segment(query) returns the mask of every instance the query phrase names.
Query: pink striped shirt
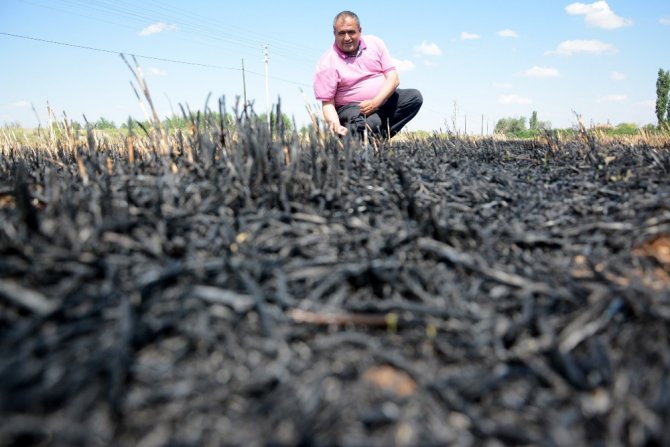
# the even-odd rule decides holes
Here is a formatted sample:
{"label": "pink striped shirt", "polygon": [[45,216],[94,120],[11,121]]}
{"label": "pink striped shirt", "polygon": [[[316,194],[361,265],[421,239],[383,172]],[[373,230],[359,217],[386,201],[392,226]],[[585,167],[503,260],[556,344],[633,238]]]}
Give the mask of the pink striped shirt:
{"label": "pink striped shirt", "polygon": [[396,69],[383,41],[375,36],[367,35],[364,40],[361,36],[358,54],[354,56],[349,56],[338,48],[336,44],[322,55],[317,64],[314,80],[314,93],[317,100],[322,101],[329,101],[334,100],[336,107],[351,103],[356,103],[373,98],[381,89],[385,81],[385,73]]}

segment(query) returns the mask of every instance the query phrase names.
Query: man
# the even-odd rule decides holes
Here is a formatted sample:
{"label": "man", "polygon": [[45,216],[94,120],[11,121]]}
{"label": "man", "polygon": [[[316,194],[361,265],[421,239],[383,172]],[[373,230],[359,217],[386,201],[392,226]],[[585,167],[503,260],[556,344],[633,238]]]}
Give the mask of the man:
{"label": "man", "polygon": [[383,41],[377,37],[369,35],[363,36],[358,16],[350,11],[343,11],[336,16],[333,23],[335,43],[319,60],[314,77],[314,91],[316,99],[321,101],[324,119],[331,131],[342,136],[350,132],[355,136],[362,137],[366,126],[373,135],[390,138],[396,134],[418,113],[423,101],[421,93],[415,89],[398,89],[399,77],[389,53]]}

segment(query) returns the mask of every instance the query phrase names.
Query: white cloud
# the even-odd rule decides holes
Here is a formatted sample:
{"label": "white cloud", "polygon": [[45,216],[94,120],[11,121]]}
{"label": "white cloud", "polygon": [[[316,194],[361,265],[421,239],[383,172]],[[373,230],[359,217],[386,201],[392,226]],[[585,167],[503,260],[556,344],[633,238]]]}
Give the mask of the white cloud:
{"label": "white cloud", "polygon": [[614,71],[612,73],[611,71],[610,77],[612,80],[619,81],[625,80],[628,77],[623,73],[622,73]]}
{"label": "white cloud", "polygon": [[569,40],[560,43],[556,50],[544,52],[547,55],[554,54],[571,56],[571,55],[579,53],[604,54],[614,54],[618,52],[617,48],[610,44],[604,43],[598,40]]}
{"label": "white cloud", "polygon": [[8,108],[16,109],[19,108],[27,108],[31,106],[30,102],[25,100],[21,100],[8,104]]}
{"label": "white cloud", "polygon": [[396,68],[399,72],[406,71],[410,71],[414,69],[415,65],[412,61],[408,60],[401,60],[393,58],[393,62]]}
{"label": "white cloud", "polygon": [[532,99],[524,97],[514,94],[510,95],[504,95],[499,97],[497,101],[501,104],[512,105],[523,105],[532,104]]}
{"label": "white cloud", "polygon": [[628,99],[626,95],[614,94],[610,94],[597,99],[598,104],[599,103],[612,102],[623,102],[627,100]]}
{"label": "white cloud", "polygon": [[436,43],[432,42],[423,41],[421,44],[414,47],[414,51],[419,54],[427,56],[438,56],[442,54],[441,50]]}
{"label": "white cloud", "polygon": [[461,40],[472,40],[479,39],[481,35],[465,32],[461,32],[460,36]]}
{"label": "white cloud", "polygon": [[159,76],[163,76],[167,75],[167,72],[163,70],[156,67],[153,67],[149,68],[149,73],[150,75]]}
{"label": "white cloud", "polygon": [[561,77],[560,73],[557,69],[548,67],[535,66],[531,68],[522,72],[516,74],[520,76],[540,78],[545,77]]}
{"label": "white cloud", "polygon": [[493,85],[493,87],[503,89],[509,89],[513,88],[512,84],[506,83],[495,82],[491,85]]}
{"label": "white cloud", "polygon": [[606,29],[614,29],[632,25],[632,20],[623,18],[614,13],[606,1],[597,1],[591,4],[579,3],[572,3],[565,8],[566,12],[573,15],[584,15],[586,22],[589,26]]}
{"label": "white cloud", "polygon": [[510,29],[505,29],[498,31],[496,34],[501,37],[509,37],[514,38],[518,37],[518,33]]}
{"label": "white cloud", "polygon": [[157,22],[146,27],[140,31],[139,36],[146,36],[160,33],[166,31],[175,31],[179,28],[176,25],[163,23],[164,22]]}
{"label": "white cloud", "polygon": [[659,21],[660,24],[665,25],[670,25],[670,17],[662,17]]}

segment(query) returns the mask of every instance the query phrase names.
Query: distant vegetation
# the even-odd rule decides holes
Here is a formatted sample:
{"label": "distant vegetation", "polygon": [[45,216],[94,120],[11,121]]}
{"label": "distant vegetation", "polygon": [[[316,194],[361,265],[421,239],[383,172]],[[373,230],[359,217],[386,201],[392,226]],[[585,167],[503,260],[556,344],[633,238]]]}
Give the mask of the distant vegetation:
{"label": "distant vegetation", "polygon": [[[32,129],[23,128],[19,122],[4,123],[0,128],[0,135],[4,131],[19,139],[24,138],[30,140],[38,138],[40,133],[52,133],[56,138],[70,134],[85,134],[88,128],[100,135],[104,135],[111,138],[124,137],[130,134],[139,135],[149,135],[156,129],[150,120],[139,121],[129,117],[127,121],[118,125],[112,120],[101,116],[97,121],[88,121],[83,124],[78,121],[65,119],[50,124],[47,129],[42,128]],[[207,127],[212,128],[223,127],[233,131],[238,123],[235,117],[232,113],[225,113],[223,117],[220,113],[208,111],[206,115],[200,111],[191,113],[189,117],[174,115],[163,119],[160,123],[161,128],[169,134],[174,134],[178,132],[197,132],[198,127],[202,128]],[[270,113],[270,123],[273,128],[282,132],[293,133],[295,126],[294,121],[286,114],[281,114],[281,121],[275,120],[275,111]],[[267,114],[254,114],[254,120],[260,122],[267,122]],[[298,128],[299,135],[305,135],[309,133],[311,126]]]}
{"label": "distant vegetation", "polygon": [[[120,130],[127,134],[128,129],[135,131],[143,129],[147,130],[152,129],[153,125],[150,120],[138,121],[129,116],[128,121],[117,126],[115,122],[104,117],[100,117],[97,121],[90,123],[91,129],[100,130]],[[199,124],[204,125],[205,115],[197,112],[188,117],[175,115],[163,119],[160,124],[165,130],[186,130],[191,128],[195,124]],[[224,114],[223,119],[220,113],[216,112],[207,113],[207,121],[214,123],[221,122],[227,126],[235,125],[235,119],[232,114],[228,113]],[[282,114],[282,119],[285,131],[292,132],[294,127],[291,119],[286,114]],[[79,130],[84,129],[87,127],[76,121],[70,121],[70,125],[73,130]],[[262,114],[257,116],[260,121],[264,121],[268,118],[266,114]],[[271,115],[271,122],[276,123],[274,111]],[[14,128],[20,128],[20,125],[12,126]]]}
{"label": "distant vegetation", "polygon": [[[579,133],[579,127],[553,129],[549,123],[537,120],[537,112],[534,111],[528,120],[524,117],[509,117],[498,120],[494,130],[494,135],[512,139],[532,139],[550,135],[559,135],[569,138]],[[635,136],[667,136],[670,130],[667,120],[660,127],[650,124],[640,127],[633,123],[591,125],[588,130],[602,136],[612,137]],[[131,119],[117,126],[115,122],[101,116],[97,121],[89,123],[90,129],[112,138],[124,137],[131,133],[138,135],[148,135],[155,129],[149,120],[135,121]],[[235,117],[228,113],[222,119],[219,113],[209,113],[205,124],[205,117],[198,125],[198,120],[174,116],[164,119],[161,123],[162,128],[170,134],[195,131],[196,127],[221,123],[228,129],[235,129]],[[29,138],[48,131],[44,129],[23,129],[19,123],[5,123],[0,129],[10,133],[19,138]],[[462,136],[456,132],[416,130],[402,132],[414,139],[428,138],[438,135],[453,137]],[[294,122],[289,116],[282,114],[283,131],[292,133],[296,127]],[[76,121],[69,121],[69,131],[85,134],[87,127]],[[68,132],[63,123],[60,122],[49,128],[48,132],[54,132],[57,137]],[[309,125],[297,128],[297,133],[302,136],[309,135],[313,126]],[[277,123],[273,112],[271,116],[271,124],[276,127]],[[257,116],[260,122],[266,122],[266,114]]]}
{"label": "distant vegetation", "polygon": [[[660,68],[658,72],[656,87],[657,96],[655,109],[657,120],[657,126],[650,124],[640,127],[633,123],[622,123],[615,125],[608,123],[592,125],[591,129],[597,131],[602,135],[611,137],[618,136],[634,136],[642,134],[654,135],[663,134],[670,130],[670,71]],[[537,137],[551,130],[551,123],[539,121],[537,112],[533,111],[526,126],[526,117],[511,117],[499,119],[493,131],[497,134],[515,138],[532,138]],[[565,133],[573,133],[579,130],[575,129],[560,129],[559,131]]]}
{"label": "distant vegetation", "polygon": [[[534,111],[528,121],[529,125],[526,125],[526,118],[522,117],[514,118],[504,118],[497,121],[495,128],[495,133],[499,135],[503,135],[507,137],[525,139],[538,137],[550,132],[559,132],[565,134],[574,134],[578,132],[578,127],[566,129],[552,129],[550,124],[538,120],[536,111]],[[589,126],[592,131],[596,131],[601,135],[613,137],[618,136],[635,136],[644,133],[653,135],[663,133],[665,129],[661,126],[655,126],[651,123],[639,128],[635,123],[622,123],[615,125],[608,123]]]}

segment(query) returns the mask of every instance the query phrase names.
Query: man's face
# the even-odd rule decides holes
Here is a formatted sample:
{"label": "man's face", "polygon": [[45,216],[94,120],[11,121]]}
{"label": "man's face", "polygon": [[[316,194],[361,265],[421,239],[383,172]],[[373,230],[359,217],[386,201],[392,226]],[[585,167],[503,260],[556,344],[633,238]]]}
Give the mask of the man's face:
{"label": "man's face", "polygon": [[340,50],[349,55],[354,55],[358,50],[361,33],[361,29],[353,18],[349,17],[342,17],[336,22],[334,32],[336,44]]}

